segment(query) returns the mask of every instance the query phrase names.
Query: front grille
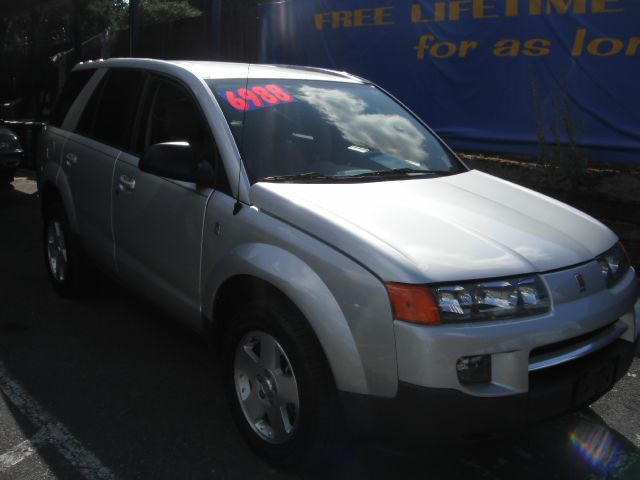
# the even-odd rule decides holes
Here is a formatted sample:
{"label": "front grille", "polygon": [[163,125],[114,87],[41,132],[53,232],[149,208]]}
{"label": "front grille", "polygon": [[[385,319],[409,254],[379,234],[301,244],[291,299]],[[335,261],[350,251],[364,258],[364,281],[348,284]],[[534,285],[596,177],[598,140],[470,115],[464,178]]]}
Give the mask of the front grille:
{"label": "front grille", "polygon": [[573,346],[576,346],[595,338],[606,331],[613,328],[613,327],[616,322],[612,322],[612,323],[582,335],[574,337],[558,342],[534,348],[530,353],[530,361],[541,357],[545,357],[555,352],[564,350]]}

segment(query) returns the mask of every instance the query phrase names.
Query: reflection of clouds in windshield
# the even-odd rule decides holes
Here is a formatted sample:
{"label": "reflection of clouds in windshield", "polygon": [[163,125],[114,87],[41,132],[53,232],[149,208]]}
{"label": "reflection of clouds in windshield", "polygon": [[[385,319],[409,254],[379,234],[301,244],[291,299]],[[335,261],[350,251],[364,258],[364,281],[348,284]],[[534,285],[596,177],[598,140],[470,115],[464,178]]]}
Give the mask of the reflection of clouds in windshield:
{"label": "reflection of clouds in windshield", "polygon": [[355,145],[366,146],[401,159],[420,162],[426,160],[428,156],[422,145],[425,140],[424,136],[408,119],[396,114],[371,114],[363,113],[368,106],[365,101],[347,92],[338,90],[313,87],[305,85],[300,88],[300,98],[317,108],[327,120],[337,127],[345,139]]}

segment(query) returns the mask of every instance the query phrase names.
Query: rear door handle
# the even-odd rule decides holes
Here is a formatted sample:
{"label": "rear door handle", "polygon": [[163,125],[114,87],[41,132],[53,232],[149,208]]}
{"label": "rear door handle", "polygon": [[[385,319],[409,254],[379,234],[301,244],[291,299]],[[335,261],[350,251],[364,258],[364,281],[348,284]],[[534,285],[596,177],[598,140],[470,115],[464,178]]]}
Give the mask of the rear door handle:
{"label": "rear door handle", "polygon": [[136,183],[136,179],[127,175],[121,175],[119,179],[119,186],[120,190],[127,190],[131,191],[135,189]]}
{"label": "rear door handle", "polygon": [[78,160],[76,155],[74,153],[68,152],[70,153],[66,153],[65,158],[65,162],[67,165],[68,166],[72,166],[76,164]]}

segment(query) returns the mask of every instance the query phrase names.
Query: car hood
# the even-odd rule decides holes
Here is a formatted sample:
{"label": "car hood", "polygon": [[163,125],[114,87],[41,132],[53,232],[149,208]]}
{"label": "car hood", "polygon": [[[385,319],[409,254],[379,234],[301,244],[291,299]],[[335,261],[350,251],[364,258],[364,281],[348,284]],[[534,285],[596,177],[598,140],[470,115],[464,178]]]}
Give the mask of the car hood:
{"label": "car hood", "polygon": [[331,245],[368,268],[385,281],[421,283],[476,279],[549,271],[588,261],[615,244],[616,237],[609,229],[591,217],[567,205],[525,188],[472,169],[464,173],[446,177],[361,183],[305,184],[259,182],[252,187],[251,201],[259,209],[288,223]]}

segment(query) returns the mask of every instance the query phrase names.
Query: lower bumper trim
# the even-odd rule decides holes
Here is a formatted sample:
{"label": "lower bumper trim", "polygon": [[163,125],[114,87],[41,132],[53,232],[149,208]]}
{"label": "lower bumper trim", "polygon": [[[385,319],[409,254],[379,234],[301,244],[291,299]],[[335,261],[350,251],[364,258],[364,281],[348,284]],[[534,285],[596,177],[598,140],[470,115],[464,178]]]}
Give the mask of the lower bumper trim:
{"label": "lower bumper trim", "polygon": [[592,354],[563,364],[529,373],[529,393],[498,397],[476,397],[456,390],[421,387],[400,382],[396,397],[390,399],[359,394],[341,392],[341,399],[346,420],[354,433],[370,438],[377,443],[399,445],[406,443],[425,442],[491,433],[510,431],[581,408],[592,403],[612,388],[615,382],[625,375],[638,345],[619,340]]}

